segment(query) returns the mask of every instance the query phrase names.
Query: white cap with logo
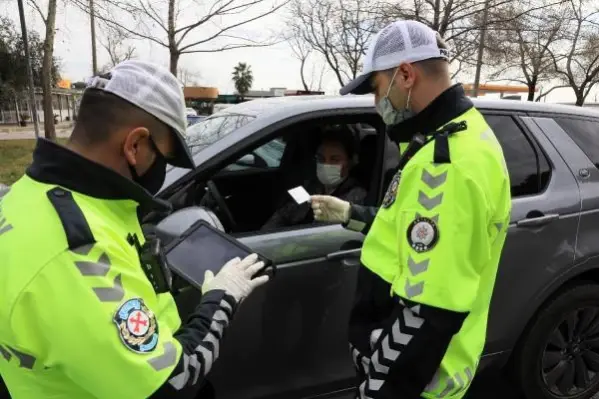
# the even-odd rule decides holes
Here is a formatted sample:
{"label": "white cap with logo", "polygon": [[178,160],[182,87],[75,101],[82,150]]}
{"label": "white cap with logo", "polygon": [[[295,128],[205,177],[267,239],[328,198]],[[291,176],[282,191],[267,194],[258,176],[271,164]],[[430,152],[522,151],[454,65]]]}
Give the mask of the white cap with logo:
{"label": "white cap with logo", "polygon": [[373,72],[391,69],[403,63],[412,63],[437,58],[449,60],[448,50],[437,47],[437,32],[420,22],[411,20],[399,20],[388,25],[375,35],[371,41],[363,61],[363,68],[361,74],[339,90],[341,95],[352,94],[367,94],[373,91],[370,79]]}
{"label": "white cap with logo", "polygon": [[186,168],[195,168],[194,162],[185,140],[185,134],[187,125],[184,96],[182,85],[176,77],[167,69],[152,63],[135,60],[129,60],[118,64],[110,70],[107,74],[93,77],[89,82],[87,87],[102,90],[115,95],[140,108],[158,119],[170,127],[175,139],[175,153],[173,158],[169,158],[168,162],[175,166]]}

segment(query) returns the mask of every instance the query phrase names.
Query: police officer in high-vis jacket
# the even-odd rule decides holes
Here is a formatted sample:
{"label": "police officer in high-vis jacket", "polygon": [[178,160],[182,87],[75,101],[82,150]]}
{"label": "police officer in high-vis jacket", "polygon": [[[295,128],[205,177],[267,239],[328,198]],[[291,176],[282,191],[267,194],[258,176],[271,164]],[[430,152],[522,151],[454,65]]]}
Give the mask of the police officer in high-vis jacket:
{"label": "police officer in high-vis jacket", "polygon": [[465,94],[461,84],[451,85],[448,69],[448,52],[443,40],[431,29],[416,21],[398,21],[387,26],[373,39],[364,61],[364,73],[341,90],[342,94],[362,94],[374,92],[377,110],[387,125],[390,138],[401,146],[400,165],[388,188],[380,209],[363,208],[328,196],[313,196],[312,203],[316,219],[332,222],[343,222],[347,228],[367,233],[363,247],[355,302],[350,321],[350,347],[361,381],[358,394],[362,398],[408,399],[423,398],[462,398],[473,380],[484,345],[491,298],[500,257],[510,219],[510,182],[501,148],[493,132]]}
{"label": "police officer in high-vis jacket", "polygon": [[0,374],[14,399],[52,398],[65,399],[167,398],[194,397],[218,355],[222,337],[240,302],[257,286],[266,282],[268,277],[251,278],[263,266],[253,254],[243,260],[235,259],[227,263],[216,276],[208,274],[205,280],[200,304],[187,321],[182,323],[170,291],[158,292],[141,266],[139,248],[144,242],[139,218],[151,210],[162,212],[166,205],[152,196],[163,186],[167,164],[191,169],[194,165],[183,137],[186,125],[184,100],[181,85],[173,75],[159,66],[139,61],[127,61],[114,67],[109,74],[94,78],[83,94],[75,127],[66,147],[44,139],[37,142],[31,166],[0,200]]}

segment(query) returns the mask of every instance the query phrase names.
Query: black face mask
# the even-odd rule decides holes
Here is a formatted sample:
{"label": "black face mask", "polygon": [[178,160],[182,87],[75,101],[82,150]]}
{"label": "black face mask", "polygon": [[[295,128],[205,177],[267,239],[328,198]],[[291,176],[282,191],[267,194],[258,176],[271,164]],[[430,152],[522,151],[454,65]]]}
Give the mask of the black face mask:
{"label": "black face mask", "polygon": [[150,137],[150,142],[155,153],[156,157],[154,161],[147,171],[143,175],[139,175],[134,167],[129,164],[129,168],[132,176],[133,181],[141,186],[153,195],[155,195],[160,189],[164,183],[166,175],[166,169],[167,163],[165,158],[158,149],[153,140]]}

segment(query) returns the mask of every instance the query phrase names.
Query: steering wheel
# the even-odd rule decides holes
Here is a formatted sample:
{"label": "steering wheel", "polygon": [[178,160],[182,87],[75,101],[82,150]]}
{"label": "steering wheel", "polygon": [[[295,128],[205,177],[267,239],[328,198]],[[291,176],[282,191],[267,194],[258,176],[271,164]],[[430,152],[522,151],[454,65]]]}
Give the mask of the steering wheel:
{"label": "steering wheel", "polygon": [[207,188],[209,192],[213,198],[216,202],[219,208],[222,212],[228,224],[233,231],[237,230],[237,225],[231,212],[224,198],[213,181],[209,180],[207,183]]}

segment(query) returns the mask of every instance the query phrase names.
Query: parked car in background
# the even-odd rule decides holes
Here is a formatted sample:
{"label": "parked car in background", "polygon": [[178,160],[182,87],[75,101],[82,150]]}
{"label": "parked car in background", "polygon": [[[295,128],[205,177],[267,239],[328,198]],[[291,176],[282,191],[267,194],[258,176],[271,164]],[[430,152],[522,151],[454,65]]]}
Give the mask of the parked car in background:
{"label": "parked car in background", "polygon": [[196,110],[194,108],[188,107],[187,107],[185,111],[187,116],[196,116],[198,115]]}
{"label": "parked car in background", "polygon": [[[302,225],[272,230],[261,229],[289,188],[302,184],[305,175],[313,172],[315,146],[323,127],[346,124],[359,144],[359,160],[352,173],[368,191],[367,204],[378,205],[398,163],[398,148],[384,135],[384,127],[369,96],[327,97],[302,96],[256,100],[232,106],[188,128],[188,139],[197,167],[192,171],[170,167],[160,197],[170,202],[176,210],[199,205],[218,217],[227,232],[278,264],[278,274],[270,283],[256,291],[242,306],[210,375],[218,399],[313,398],[351,397],[356,377],[347,347],[347,322],[351,310],[363,236],[336,225]],[[599,113],[590,109],[527,102],[475,100],[503,147],[511,181],[513,209],[490,312],[487,345],[478,370],[509,369],[528,398],[553,398],[588,399],[599,390]],[[188,291],[175,297],[184,318],[197,303],[198,293]],[[452,383],[455,390],[469,377],[459,374]],[[148,221],[156,223],[163,216],[151,215]]]}
{"label": "parked car in background", "polygon": [[207,116],[191,115],[187,115],[187,126],[190,126],[195,124],[205,119],[206,117]]}

